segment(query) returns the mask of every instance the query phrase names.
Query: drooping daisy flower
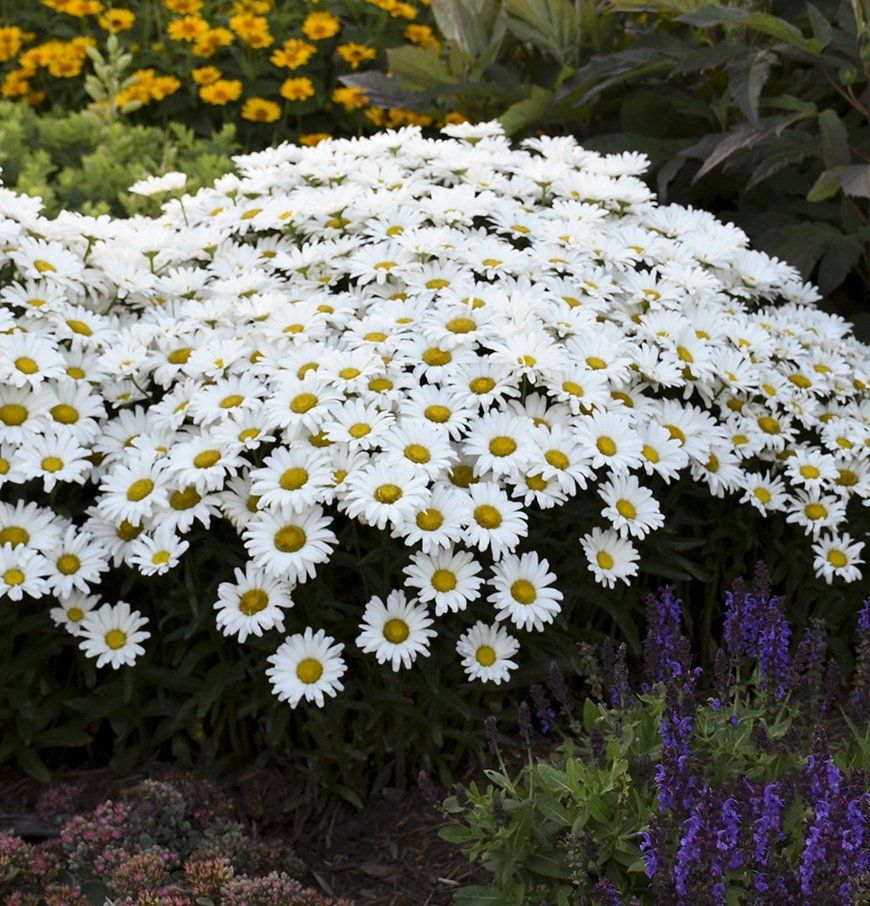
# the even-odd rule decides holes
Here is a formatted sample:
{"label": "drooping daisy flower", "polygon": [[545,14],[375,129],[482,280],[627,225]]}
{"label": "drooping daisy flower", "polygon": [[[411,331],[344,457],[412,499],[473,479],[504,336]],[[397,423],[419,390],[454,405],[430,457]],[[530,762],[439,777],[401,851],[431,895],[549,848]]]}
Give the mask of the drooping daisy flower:
{"label": "drooping daisy flower", "polygon": [[498,684],[508,681],[510,672],[518,666],[512,659],[519,650],[519,642],[508,633],[504,626],[496,623],[491,625],[479,621],[459,637],[456,648],[469,679]]}
{"label": "drooping daisy flower", "polygon": [[119,601],[116,605],[104,604],[98,609],[87,612],[81,622],[80,647],[87,657],[95,657],[97,668],[109,665],[114,669],[132,665],[145,650],[141,643],[150,637],[150,632],[143,630],[149,621],[137,611],[131,609],[127,602]]}
{"label": "drooping daisy flower", "polygon": [[82,622],[87,614],[100,604],[100,599],[95,595],[86,595],[79,592],[73,592],[71,596],[60,598],[58,606],[50,610],[49,614],[56,625],[65,628],[71,635],[76,636],[80,635],[82,631]]}
{"label": "drooping daisy flower", "polygon": [[344,645],[336,642],[321,629],[315,632],[307,626],[304,633],[292,635],[286,639],[273,655],[267,659],[271,666],[266,671],[274,692],[280,701],[287,701],[293,709],[303,700],[314,703],[319,707],[323,707],[325,696],[333,697],[345,688],[340,679],[346,671],[346,665],[341,656]]}
{"label": "drooping daisy flower", "polygon": [[824,578],[829,585],[835,577],[850,583],[859,579],[861,575],[860,566],[863,562],[861,555],[865,543],[858,541],[853,542],[849,534],[845,533],[840,536],[824,536],[814,543],[813,548],[814,556],[814,567],[816,574]]}
{"label": "drooping daisy flower", "polygon": [[580,541],[588,561],[589,569],[600,584],[613,588],[617,580],[621,580],[628,584],[631,577],[637,574],[638,553],[631,542],[621,538],[616,531],[595,528],[588,534],[581,537]]}
{"label": "drooping daisy flower", "polygon": [[410,667],[418,656],[429,656],[430,639],[437,637],[437,632],[429,628],[433,623],[425,605],[407,599],[402,591],[394,590],[388,596],[385,603],[378,597],[373,597],[366,606],[361,625],[362,631],[355,641],[364,653],[374,653],[378,663],[390,663],[393,671]]}
{"label": "drooping daisy flower", "polygon": [[256,567],[249,562],[244,571],[236,568],[234,572],[235,582],[222,582],[218,588],[218,599],[215,605],[217,625],[225,635],[235,635],[242,644],[249,635],[262,636],[263,632],[274,628],[283,631],[284,627],[284,610],[293,606],[290,583],[270,575],[264,570]]}

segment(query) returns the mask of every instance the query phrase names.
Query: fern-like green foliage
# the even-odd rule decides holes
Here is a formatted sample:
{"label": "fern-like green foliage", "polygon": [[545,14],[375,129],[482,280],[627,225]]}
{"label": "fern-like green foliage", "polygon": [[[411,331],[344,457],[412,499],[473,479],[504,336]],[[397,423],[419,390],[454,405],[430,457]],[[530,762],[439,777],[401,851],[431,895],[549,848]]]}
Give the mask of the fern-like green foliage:
{"label": "fern-like green foliage", "polygon": [[234,127],[229,125],[207,138],[197,138],[185,125],[173,124],[165,131],[154,126],[132,125],[122,120],[105,122],[88,111],[39,114],[22,104],[0,101],[0,162],[3,184],[25,194],[42,197],[49,216],[67,208],[89,214],[114,214],[153,213],[154,200],[130,195],[127,191],[128,185],[145,176],[177,169],[188,174],[188,190],[193,191],[227,172],[231,166],[230,156],[238,151]]}

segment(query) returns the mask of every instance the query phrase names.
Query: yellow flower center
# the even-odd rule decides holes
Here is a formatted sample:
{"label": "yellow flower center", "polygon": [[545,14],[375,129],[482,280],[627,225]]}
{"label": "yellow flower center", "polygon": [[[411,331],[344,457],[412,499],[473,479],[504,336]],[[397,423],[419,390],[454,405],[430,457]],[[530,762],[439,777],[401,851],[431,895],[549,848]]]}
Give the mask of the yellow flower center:
{"label": "yellow flower center", "polygon": [[127,637],[126,633],[119,629],[110,629],[105,635],[105,641],[109,648],[113,650],[117,650],[123,647],[127,641]]}
{"label": "yellow flower center", "polygon": [[419,528],[424,531],[437,531],[443,523],[444,519],[440,511],[431,508],[420,512],[416,517],[416,523]]}
{"label": "yellow flower center", "polygon": [[682,446],[686,442],[686,437],[683,431],[675,425],[665,425],[664,427],[668,430],[671,437],[671,439],[679,441]]}
{"label": "yellow flower center", "polygon": [[490,453],[494,456],[499,457],[504,457],[512,454],[517,450],[517,445],[516,441],[509,437],[505,436],[497,436],[490,441],[489,446]]}
{"label": "yellow flower center", "polygon": [[394,387],[393,382],[387,378],[374,378],[369,382],[368,387],[370,391],[378,393],[389,391]]}
{"label": "yellow flower center", "polygon": [[199,503],[202,498],[193,485],[189,485],[186,489],[174,491],[170,497],[169,502],[171,507],[178,511],[186,510],[194,507]]}
{"label": "yellow flower center", "polygon": [[42,459],[41,463],[41,467],[45,472],[54,473],[61,470],[64,465],[63,460],[55,456],[49,456]]}
{"label": "yellow flower center", "polygon": [[359,422],[354,424],[348,429],[348,433],[355,439],[360,439],[370,433],[371,427],[364,423]]}
{"label": "yellow flower center", "polygon": [[281,552],[290,553],[299,551],[306,544],[306,533],[299,526],[289,525],[281,528],[275,533],[274,540],[275,547]]}
{"label": "yellow flower center", "polygon": [[50,412],[55,421],[62,424],[75,424],[79,419],[79,413],[74,407],[67,404],[58,404],[51,408]]}
{"label": "yellow flower center", "polygon": [[162,550],[154,553],[151,558],[151,562],[155,565],[163,565],[170,562],[171,556],[170,551]]}
{"label": "yellow flower center", "polygon": [[360,375],[361,372],[357,369],[352,367],[347,367],[339,370],[339,375],[342,379],[347,380],[352,380]]}
{"label": "yellow flower center", "polygon": [[530,605],[537,599],[537,592],[534,585],[529,581],[525,579],[518,579],[511,585],[510,589],[512,597],[519,603],[525,605]]}
{"label": "yellow flower center", "polygon": [[263,610],[267,606],[269,599],[268,595],[262,589],[254,588],[246,591],[240,596],[238,606],[240,611],[247,616],[251,616]]}
{"label": "yellow flower center", "polygon": [[84,612],[81,608],[73,606],[66,613],[67,619],[71,622],[78,623],[84,618]]}
{"label": "yellow flower center", "polygon": [[603,359],[594,356],[586,357],[586,363],[591,369],[596,370],[601,370],[607,368],[607,363]]}
{"label": "yellow flower center", "polygon": [[18,370],[25,374],[30,375],[37,373],[39,371],[39,367],[36,361],[28,357],[20,357],[15,360],[15,365]]}
{"label": "yellow flower center", "polygon": [[476,326],[475,322],[471,319],[466,317],[456,317],[447,322],[446,327],[449,331],[458,334],[465,334],[474,330]]}
{"label": "yellow flower center", "polygon": [[660,455],[656,449],[649,445],[644,445],[642,449],[642,455],[650,462],[654,464],[660,462]]}
{"label": "yellow flower center", "polygon": [[469,387],[472,392],[478,395],[483,395],[490,392],[495,388],[496,384],[495,380],[487,376],[482,376],[473,379],[469,384]]}
{"label": "yellow flower center", "polygon": [[806,377],[798,373],[795,373],[788,376],[788,380],[801,389],[806,389],[812,386],[812,382]]}
{"label": "yellow flower center", "polygon": [[64,575],[71,575],[76,573],[81,567],[81,561],[76,555],[70,554],[63,554],[57,558],[56,564],[58,571]]}
{"label": "yellow flower center", "polygon": [[196,468],[201,469],[209,468],[218,463],[221,458],[220,451],[211,449],[201,452],[194,457],[193,464]]}
{"label": "yellow flower center", "polygon": [[290,408],[293,413],[298,414],[303,414],[307,412],[317,404],[318,400],[314,394],[310,393],[302,393],[295,396],[290,403]]}
{"label": "yellow flower center", "polygon": [[637,515],[636,507],[629,501],[625,499],[618,499],[615,505],[617,511],[623,518],[630,519],[635,519]]}
{"label": "yellow flower center", "polygon": [[89,325],[80,320],[71,319],[73,320],[67,320],[67,326],[75,333],[84,336],[91,336],[93,332]]}
{"label": "yellow flower center", "polygon": [[827,510],[821,503],[811,503],[805,506],[804,512],[808,519],[815,521],[824,518],[829,514]]}
{"label": "yellow flower center", "polygon": [[781,432],[781,427],[779,423],[775,418],[768,416],[763,416],[756,421],[758,425],[765,434],[776,435]]}
{"label": "yellow flower center", "polygon": [[772,500],[772,495],[769,489],[765,487],[758,487],[754,489],[753,494],[762,504],[767,504]]}
{"label": "yellow flower center", "polygon": [[443,366],[452,361],[452,355],[449,351],[440,349],[435,346],[426,350],[423,354],[423,360],[427,365],[434,366]]}
{"label": "yellow flower center", "polygon": [[305,658],[298,663],[296,670],[297,679],[306,684],[312,684],[317,682],[321,677],[323,673],[323,666],[320,661],[314,658]]}
{"label": "yellow flower center", "polygon": [[298,467],[292,467],[283,472],[279,480],[280,487],[285,490],[292,491],[298,490],[306,484],[310,475],[304,468]]}
{"label": "yellow flower center", "polygon": [[562,470],[567,469],[570,464],[568,457],[561,451],[553,449],[545,452],[545,459],[548,464],[557,469]]}
{"label": "yellow flower center", "polygon": [[601,454],[607,456],[612,456],[616,453],[617,449],[616,443],[608,436],[600,436],[596,442],[596,446]]}
{"label": "yellow flower center", "polygon": [[28,419],[28,412],[27,408],[19,404],[12,403],[0,406],[0,420],[7,426],[14,427],[22,425]]}
{"label": "yellow flower center", "polygon": [[220,401],[219,406],[223,409],[228,409],[236,407],[240,405],[244,402],[244,396],[239,394],[232,394],[225,397]]}
{"label": "yellow flower center", "polygon": [[375,499],[382,504],[395,504],[403,495],[401,488],[395,484],[387,483],[377,487],[374,493]]}
{"label": "yellow flower center", "polygon": [[408,638],[410,632],[407,623],[403,620],[394,618],[387,621],[384,625],[383,630],[383,634],[386,640],[393,644],[400,644]]}
{"label": "yellow flower center", "polygon": [[502,516],[499,510],[495,507],[489,504],[483,504],[476,507],[474,511],[474,516],[476,523],[483,528],[491,530],[496,529],[502,524]]}
{"label": "yellow flower center", "polygon": [[842,468],[838,470],[838,477],[835,483],[840,486],[849,487],[856,485],[859,481],[859,477],[857,473],[849,469]]}
{"label": "yellow flower center", "polygon": [[134,525],[127,520],[123,520],[120,525],[116,528],[116,533],[117,537],[126,542],[134,540],[140,535],[143,530],[143,526],[139,525]]}
{"label": "yellow flower center", "polygon": [[447,592],[453,590],[457,584],[456,576],[453,572],[446,569],[437,569],[433,575],[431,581],[433,588],[439,592]]}
{"label": "yellow flower center", "polygon": [[34,261],[34,266],[39,273],[52,272],[56,272],[56,267],[51,263],[43,259],[38,259]]}
{"label": "yellow flower center", "polygon": [[488,667],[494,663],[496,659],[496,652],[490,645],[481,645],[476,652],[476,659],[481,666]]}
{"label": "yellow flower center", "polygon": [[368,333],[364,335],[364,339],[367,341],[376,343],[385,341],[387,339],[387,335],[382,332],[373,331]]}
{"label": "yellow flower center", "polygon": [[448,421],[451,415],[451,410],[445,406],[435,404],[427,407],[424,411],[424,416],[429,420],[436,423],[444,423]]}
{"label": "yellow flower center", "polygon": [[844,568],[848,563],[848,558],[841,550],[831,549],[827,555],[828,562],[835,568]]}
{"label": "yellow flower center", "polygon": [[706,469],[714,474],[718,472],[720,467],[720,462],[718,458],[715,454],[711,454],[708,460],[705,465]]}
{"label": "yellow flower center", "polygon": [[425,446],[418,444],[409,444],[404,450],[404,457],[417,464],[424,464],[430,461],[431,455],[429,451]]}
{"label": "yellow flower center", "polygon": [[598,565],[601,569],[608,570],[612,569],[614,565],[614,560],[611,554],[605,551],[599,551],[596,555],[596,560]]}
{"label": "yellow flower center", "polygon": [[21,585],[25,580],[25,574],[20,570],[16,568],[10,568],[4,572],[3,579],[6,584],[10,586],[14,586]]}
{"label": "yellow flower center", "polygon": [[425,283],[426,288],[432,290],[438,290],[443,289],[450,285],[450,281],[444,278],[432,278]]}
{"label": "yellow flower center", "polygon": [[530,475],[525,477],[525,483],[530,490],[539,492],[544,491],[547,487],[547,481],[540,475]]}
{"label": "yellow flower center", "polygon": [[816,467],[807,463],[806,465],[800,467],[799,472],[801,476],[807,479],[814,479],[820,477],[820,470]]}
{"label": "yellow flower center", "polygon": [[468,465],[457,465],[451,471],[450,479],[451,483],[458,487],[466,488],[477,481],[474,475],[473,468]]}
{"label": "yellow flower center", "polygon": [[154,482],[149,479],[138,479],[131,484],[128,488],[126,494],[127,499],[132,502],[139,502],[148,496],[154,489]]}
{"label": "yellow flower center", "polygon": [[174,350],[169,353],[166,360],[171,364],[176,365],[186,364],[192,353],[192,348],[185,347]]}

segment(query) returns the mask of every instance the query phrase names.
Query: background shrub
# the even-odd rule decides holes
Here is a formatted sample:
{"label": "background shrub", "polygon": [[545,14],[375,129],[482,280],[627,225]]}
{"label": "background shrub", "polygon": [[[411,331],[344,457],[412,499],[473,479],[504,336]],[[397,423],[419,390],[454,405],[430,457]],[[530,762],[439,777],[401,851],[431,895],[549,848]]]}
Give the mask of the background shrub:
{"label": "background shrub", "polygon": [[798,5],[789,2],[706,4],[701,0],[622,0],[610,4],[564,0],[432,0],[433,13],[443,39],[443,50],[401,47],[386,53],[392,79],[371,72],[342,79],[365,90],[375,103],[405,106],[431,113],[452,109],[477,122],[499,117],[509,133],[572,134],[589,147],[608,152],[634,150],[650,155],[652,172],[661,199],[708,209],[746,229],[756,246],[791,263],[816,282],[835,309],[870,331],[866,301],[870,287],[870,163],[870,81],[870,33],[862,0]]}

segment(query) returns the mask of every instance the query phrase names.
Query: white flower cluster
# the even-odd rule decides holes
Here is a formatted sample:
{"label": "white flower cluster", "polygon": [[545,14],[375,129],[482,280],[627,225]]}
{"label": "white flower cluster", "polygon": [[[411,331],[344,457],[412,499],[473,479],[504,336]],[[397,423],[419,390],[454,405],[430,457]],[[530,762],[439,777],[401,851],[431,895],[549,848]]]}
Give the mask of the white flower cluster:
{"label": "white flower cluster", "polygon": [[[190,529],[224,517],[237,529],[250,560],[218,589],[216,624],[239,640],[283,627],[297,584],[311,580],[337,544],[331,527],[336,511],[391,533],[412,548],[402,588],[367,605],[356,646],[396,670],[425,655],[444,618],[484,596],[490,616],[461,635],[456,648],[469,677],[500,683],[514,666],[519,643],[506,629],[541,631],[555,619],[562,596],[545,558],[520,550],[530,509],[555,507],[591,484],[601,498],[602,525],[578,539],[595,579],[609,587],[637,573],[636,540],[664,525],[666,517],[644,480],[693,478],[715,495],[732,493],[764,513],[780,509],[810,537],[819,577],[856,580],[863,546],[846,532],[846,507],[866,505],[870,483],[869,356],[844,321],[815,307],[817,295],[788,265],[748,248],[745,234],[702,211],[659,205],[641,180],[643,156],[592,154],[568,138],[528,140],[514,149],[494,125],[448,127],[442,140],[425,139],[414,128],[305,149],[287,145],[236,159],[239,172],[196,194],[167,202],[160,219],[39,215],[39,201],[0,192],[3,276],[0,317],[0,484],[40,483],[62,507],[64,485],[92,483],[95,501],[80,524],[33,502],[0,505],[0,596],[56,597],[55,619],[81,638],[84,652],[116,667],[141,653],[145,619],[124,603],[99,605],[100,573],[123,562],[147,576],[171,570],[186,553]],[[289,636],[270,659],[269,677],[282,700],[321,702],[342,688],[343,648],[320,627]]]}

